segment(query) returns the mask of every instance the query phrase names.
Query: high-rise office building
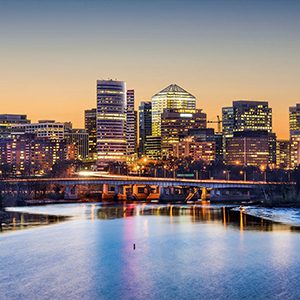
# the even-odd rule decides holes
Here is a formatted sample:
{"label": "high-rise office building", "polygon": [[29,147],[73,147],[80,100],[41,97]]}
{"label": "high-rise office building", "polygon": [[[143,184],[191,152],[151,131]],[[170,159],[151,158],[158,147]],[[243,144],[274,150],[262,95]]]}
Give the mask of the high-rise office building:
{"label": "high-rise office building", "polygon": [[[268,164],[275,165],[276,161],[276,137],[274,133],[272,133],[272,109],[268,107],[268,102],[264,101],[248,101],[243,100],[239,101],[233,101],[232,107],[224,107],[222,110],[223,134],[223,139],[224,157],[227,154],[226,147],[228,147],[227,142],[228,138],[234,137],[236,133],[241,132],[241,133],[245,132],[248,137],[249,133],[250,132],[264,133],[262,138],[265,138],[265,132],[269,133],[268,134],[269,146],[269,155]],[[232,161],[225,157],[225,161]],[[248,150],[247,146],[245,149]]]}
{"label": "high-rise office building", "polygon": [[126,121],[127,100],[126,93],[126,85],[124,81],[106,80],[97,80],[97,144],[98,164],[99,168],[106,166],[111,161],[125,161],[127,156]]}
{"label": "high-rise office building", "polygon": [[232,137],[235,127],[235,117],[234,108],[232,107],[223,107],[222,110],[222,131],[224,138],[228,137]]}
{"label": "high-rise office building", "polygon": [[138,155],[138,112],[136,109],[134,112],[135,127],[134,127],[135,143],[135,154]]}
{"label": "high-rise office building", "polygon": [[89,152],[89,135],[86,131],[85,129],[70,129],[65,135],[65,139],[66,137],[67,144],[73,144],[76,146],[77,152],[77,157],[79,160],[83,160],[88,158]]}
{"label": "high-rise office building", "polygon": [[191,113],[186,113],[185,110],[177,109],[164,109],[164,110],[161,116],[161,131],[162,153],[162,158],[168,158],[173,156],[173,149],[174,144],[179,143],[180,139],[187,137],[190,129],[195,129],[206,128],[206,114],[200,109],[195,110]]}
{"label": "high-rise office building", "polygon": [[277,140],[276,145],[276,166],[277,168],[288,169],[290,165],[290,141],[288,140]]}
{"label": "high-rise office building", "polygon": [[88,140],[89,148],[88,150],[89,154],[89,158],[93,160],[96,160],[97,158],[97,140],[96,117],[97,115],[96,108],[92,108],[92,109],[85,110],[85,115],[84,119],[85,123],[85,129],[89,136],[89,142]]}
{"label": "high-rise office building", "polygon": [[289,108],[289,124],[290,140],[291,146],[290,144],[291,149],[290,156],[290,167],[293,168],[297,167],[300,163],[300,104],[296,104],[296,105]]}
{"label": "high-rise office building", "polygon": [[232,135],[234,132],[247,131],[263,131],[272,132],[272,109],[268,107],[268,102],[264,101],[246,101],[243,100],[239,101],[233,101],[233,107],[226,107],[222,109],[223,133],[226,136]]}
{"label": "high-rise office building", "polygon": [[130,156],[136,153],[137,147],[137,126],[136,113],[134,109],[135,99],[135,97],[134,90],[127,90],[127,100],[126,121],[126,129],[127,149],[127,155]]}
{"label": "high-rise office building", "polygon": [[140,156],[145,154],[145,149],[146,137],[152,135],[152,106],[151,102],[142,101],[140,104],[139,109],[139,152]]}
{"label": "high-rise office building", "polygon": [[196,108],[196,98],[191,94],[182,88],[175,84],[172,84],[167,87],[156,94],[152,98],[152,136],[161,136],[161,115],[165,109],[180,109],[182,113],[193,113]]}

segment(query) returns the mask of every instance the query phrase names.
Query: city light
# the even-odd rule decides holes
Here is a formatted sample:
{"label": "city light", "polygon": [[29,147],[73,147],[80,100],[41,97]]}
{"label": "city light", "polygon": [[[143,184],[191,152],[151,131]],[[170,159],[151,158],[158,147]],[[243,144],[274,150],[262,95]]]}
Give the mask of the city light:
{"label": "city light", "polygon": [[300,1],[206,1],[125,1],[68,1],[28,1],[0,1],[1,54],[0,89],[0,300],[61,299],[65,300],[190,299],[300,299],[300,108],[299,89],[300,67]]}

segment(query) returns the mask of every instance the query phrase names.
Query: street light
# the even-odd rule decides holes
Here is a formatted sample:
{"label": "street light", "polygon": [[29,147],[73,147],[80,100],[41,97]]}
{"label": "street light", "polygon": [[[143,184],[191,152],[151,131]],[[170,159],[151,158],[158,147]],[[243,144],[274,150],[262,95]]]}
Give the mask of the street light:
{"label": "street light", "polygon": [[246,176],[246,174],[247,176],[246,171],[242,171],[241,169],[240,174],[243,175],[243,180],[246,181],[247,180]]}
{"label": "street light", "polygon": [[264,165],[262,165],[258,168],[260,168],[260,170],[263,174],[263,181],[267,182],[265,181],[267,181],[266,170],[266,166]]}
{"label": "street light", "polygon": [[164,174],[164,179],[166,176],[166,172],[167,166],[165,165],[163,166]]}
{"label": "street light", "polygon": [[226,179],[228,182],[230,179],[230,171],[228,170],[224,170],[223,173],[224,175],[227,174]]}

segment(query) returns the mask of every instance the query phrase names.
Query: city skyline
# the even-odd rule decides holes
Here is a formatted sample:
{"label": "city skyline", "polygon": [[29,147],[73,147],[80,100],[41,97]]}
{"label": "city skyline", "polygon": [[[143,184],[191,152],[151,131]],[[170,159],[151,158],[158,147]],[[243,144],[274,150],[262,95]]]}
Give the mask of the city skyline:
{"label": "city skyline", "polygon": [[287,0],[33,0],[0,0],[0,242],[1,248],[0,299],[92,299],[173,299],[300,299],[300,88],[300,1]]}
{"label": "city skyline", "polygon": [[[62,123],[67,122],[71,122],[75,128],[84,128],[85,122],[84,110],[95,109],[96,105],[97,98],[97,92],[95,92],[95,98],[93,102],[95,102],[88,106],[84,106],[82,110],[78,111],[79,115],[74,114],[73,116],[69,115],[69,117],[63,117],[67,114],[60,115],[60,111],[57,111],[53,114],[48,114],[42,111],[34,113],[30,113],[30,109],[26,109],[23,111],[2,111],[3,114],[14,115],[22,114],[27,116],[32,122],[32,123],[36,123],[41,120],[54,120]],[[296,102],[285,106],[286,110],[287,111],[282,113],[285,115],[284,122],[276,122],[275,114],[276,117],[276,111],[272,113],[273,125],[273,130],[276,134],[278,139],[289,139],[289,108],[297,104],[299,101]],[[268,100],[260,99],[241,98],[229,101],[226,106],[218,107],[213,109],[215,115],[210,115],[207,113],[208,119],[210,121],[216,121],[212,123],[217,123],[217,116],[222,116],[222,109],[231,105],[232,102],[237,101],[251,101],[268,102],[272,109],[272,102]],[[147,102],[151,102],[151,98],[157,93],[153,93],[152,97],[148,100],[136,99],[135,106],[135,111],[137,111],[140,104],[145,101]],[[196,96],[196,105],[197,109],[201,108],[204,112],[208,112],[203,107]],[[208,127],[217,128],[216,124],[212,124]],[[105,80],[111,80],[110,78]],[[94,81],[97,82],[98,80]]]}
{"label": "city skyline", "polygon": [[255,1],[247,2],[229,1],[225,4],[221,1],[188,1],[184,3],[173,1],[142,3],[131,1],[124,3],[120,1],[64,1],[41,4],[37,1],[0,1],[0,18],[2,46],[1,65],[0,98],[2,102],[2,113],[25,113],[34,122],[40,119],[53,119],[61,121],[72,121],[75,127],[83,127],[84,121],[83,111],[96,106],[95,83],[97,79],[115,78],[126,81],[128,87],[135,89],[136,109],[141,101],[149,101],[153,95],[169,84],[175,83],[191,92],[197,99],[197,106],[207,113],[209,121],[215,119],[217,114],[221,115],[221,108],[229,105],[235,100],[261,100],[268,101],[273,110],[273,128],[279,138],[288,138],[288,108],[299,102],[300,92],[297,88],[299,76],[299,20],[297,16],[300,4],[290,1]]}

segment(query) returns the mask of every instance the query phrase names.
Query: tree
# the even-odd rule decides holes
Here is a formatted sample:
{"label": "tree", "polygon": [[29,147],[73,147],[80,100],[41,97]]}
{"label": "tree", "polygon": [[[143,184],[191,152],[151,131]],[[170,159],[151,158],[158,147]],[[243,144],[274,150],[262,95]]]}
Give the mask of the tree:
{"label": "tree", "polygon": [[67,177],[71,175],[74,171],[75,167],[74,166],[74,161],[68,160],[59,160],[61,161],[57,161],[53,166],[50,175],[54,177]]}

